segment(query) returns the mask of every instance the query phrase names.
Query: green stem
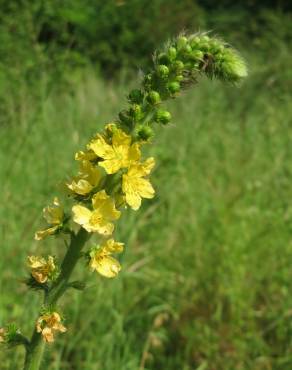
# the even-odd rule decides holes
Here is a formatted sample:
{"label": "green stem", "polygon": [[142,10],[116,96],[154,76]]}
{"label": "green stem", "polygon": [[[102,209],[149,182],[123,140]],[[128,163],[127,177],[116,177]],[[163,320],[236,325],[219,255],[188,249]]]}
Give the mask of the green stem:
{"label": "green stem", "polygon": [[[82,227],[77,234],[72,234],[71,241],[61,266],[61,272],[59,277],[46,296],[44,302],[45,306],[51,305],[55,305],[59,299],[65,292],[68,286],[69,280],[74,269],[81,255],[81,251],[90,236]],[[43,356],[45,344],[40,333],[37,333],[35,328],[31,340],[26,348],[26,356],[23,370],[39,370]]]}

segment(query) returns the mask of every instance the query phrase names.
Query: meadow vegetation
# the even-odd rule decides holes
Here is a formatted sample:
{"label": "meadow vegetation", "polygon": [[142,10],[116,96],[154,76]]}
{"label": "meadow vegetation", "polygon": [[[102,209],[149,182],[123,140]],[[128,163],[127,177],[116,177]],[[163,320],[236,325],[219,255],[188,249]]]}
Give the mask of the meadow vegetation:
{"label": "meadow vegetation", "polygon": [[[280,33],[274,50],[257,52],[255,47],[246,49],[245,55],[250,67],[250,76],[240,88],[224,86],[218,82],[200,80],[197,87],[169,105],[174,122],[164,129],[159,129],[149,153],[157,158],[157,165],[151,179],[158,193],[153,200],[145,202],[139,213],[130,212],[121,219],[117,237],[125,242],[126,249],[121,257],[123,269],[118,278],[109,281],[93,273],[83,295],[74,290],[63,302],[70,323],[68,334],[60,337],[46,354],[45,370],[159,370],[292,370],[292,269],[291,141],[292,137],[291,73],[288,63],[291,53]],[[1,287],[0,326],[8,321],[22,322],[22,332],[29,334],[40,303],[38,295],[27,291],[22,281],[27,274],[24,264],[28,252],[37,254],[39,247],[32,237],[38,228],[41,211],[64,180],[75,171],[73,156],[104,123],[112,120],[125,103],[125,95],[137,80],[105,81],[92,63],[86,60],[81,67],[67,68],[66,64],[58,64],[58,69],[43,68],[35,79],[12,66],[6,74],[11,76],[10,84],[2,70],[1,112],[0,179],[1,183],[0,234],[1,244],[0,277]],[[23,360],[23,349],[11,352],[0,350],[0,363],[3,370],[19,369]],[[59,257],[63,250],[53,238],[43,243]],[[261,39],[261,45],[266,45],[266,39]]]}

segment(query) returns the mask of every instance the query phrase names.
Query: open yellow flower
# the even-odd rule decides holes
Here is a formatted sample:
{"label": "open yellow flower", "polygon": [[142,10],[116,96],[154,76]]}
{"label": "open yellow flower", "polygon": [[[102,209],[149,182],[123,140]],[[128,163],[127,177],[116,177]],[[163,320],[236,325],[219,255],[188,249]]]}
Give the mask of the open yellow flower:
{"label": "open yellow flower", "polygon": [[87,160],[83,160],[80,165],[80,169],[78,174],[79,175],[72,179],[74,180],[70,183],[72,184],[67,184],[68,188],[73,192],[80,195],[85,195],[91,192],[99,183],[101,179],[102,175],[99,168],[94,166],[91,162]]}
{"label": "open yellow flower", "polygon": [[131,136],[128,135],[120,129],[113,124],[107,126],[109,131],[112,133],[111,142],[110,144],[103,135],[97,134],[95,138],[88,144],[88,149],[90,149],[99,157],[104,160],[99,162],[99,165],[103,167],[108,174],[112,174],[116,173],[119,169],[128,167],[130,164],[139,160],[141,156],[140,145],[137,143],[132,144]]}
{"label": "open yellow flower", "polygon": [[50,227],[46,229],[38,231],[35,234],[35,239],[37,240],[41,240],[50,235],[51,235],[55,234],[62,224],[64,216],[64,214],[63,207],[61,206],[57,197],[55,197],[52,206],[45,207],[43,210],[43,216],[46,220]]}
{"label": "open yellow flower", "polygon": [[48,256],[48,257],[47,261],[45,258],[37,256],[29,256],[28,259],[28,264],[31,270],[31,274],[36,281],[40,283],[44,283],[48,281],[48,279],[50,279],[52,273],[55,271],[56,267],[54,262],[54,258],[52,256]]}
{"label": "open yellow flower", "polygon": [[134,164],[130,166],[127,173],[123,175],[122,182],[122,190],[125,195],[126,202],[132,209],[137,210],[141,206],[141,202],[142,198],[146,198],[150,199],[154,197],[155,192],[149,180],[144,178],[145,176],[149,175],[151,171],[155,164],[154,158],[150,157],[144,163],[140,163]]}
{"label": "open yellow flower", "polygon": [[111,197],[106,194],[105,190],[102,190],[94,195],[92,199],[93,211],[81,205],[76,205],[72,207],[73,217],[74,222],[80,225],[89,232],[97,232],[103,235],[111,235],[115,227],[111,221],[118,219],[120,216],[120,211],[116,210],[114,202]]}
{"label": "open yellow flower", "polygon": [[47,313],[39,317],[36,324],[36,329],[38,333],[41,333],[44,341],[50,343],[54,341],[54,332],[57,331],[62,332],[62,333],[67,331],[67,329],[62,325],[61,321],[62,321],[60,316],[57,312],[53,312],[51,313]]}
{"label": "open yellow flower", "polygon": [[110,256],[113,253],[119,253],[123,251],[124,244],[117,242],[112,239],[108,239],[104,244],[97,248],[93,248],[90,253],[90,260],[89,265],[92,271],[96,271],[103,276],[108,278],[112,278],[116,276],[121,269],[120,263],[116,259]]}

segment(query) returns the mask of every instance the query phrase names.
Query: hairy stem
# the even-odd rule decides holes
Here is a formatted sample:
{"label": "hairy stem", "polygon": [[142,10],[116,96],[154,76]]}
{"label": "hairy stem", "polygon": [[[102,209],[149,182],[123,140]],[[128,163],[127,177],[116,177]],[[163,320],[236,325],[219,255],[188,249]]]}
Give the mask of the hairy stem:
{"label": "hairy stem", "polygon": [[[60,276],[45,297],[44,302],[45,305],[55,305],[57,302],[65,292],[68,286],[69,280],[74,269],[80,257],[83,248],[90,236],[82,227],[77,234],[72,234],[71,241],[62,263]],[[40,333],[38,333],[35,328],[31,339],[26,348],[26,356],[23,370],[39,370],[43,356],[45,344]]]}

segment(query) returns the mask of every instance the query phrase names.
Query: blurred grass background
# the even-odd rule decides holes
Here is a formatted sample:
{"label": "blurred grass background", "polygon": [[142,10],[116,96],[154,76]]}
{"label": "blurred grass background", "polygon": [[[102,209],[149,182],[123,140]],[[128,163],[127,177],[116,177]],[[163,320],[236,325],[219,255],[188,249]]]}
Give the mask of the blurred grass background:
{"label": "blurred grass background", "polygon": [[[88,276],[89,282],[84,294],[72,291],[63,301],[69,328],[68,334],[60,336],[47,353],[43,369],[102,370],[292,370],[292,269],[291,141],[292,137],[291,6],[281,1],[250,2],[173,0],[137,1],[16,1],[0,3],[0,173],[1,189],[0,228],[1,248],[0,271],[0,325],[16,321],[27,335],[31,332],[40,302],[38,294],[27,292],[21,281],[27,274],[24,263],[28,253],[54,253],[60,256],[65,252],[62,243],[53,239],[40,244],[33,241],[33,234],[40,225],[41,210],[55,194],[59,183],[77,169],[72,157],[103,124],[113,118],[125,103],[125,96],[131,86],[137,85],[138,68],[147,68],[154,48],[182,29],[211,29],[239,48],[249,63],[250,76],[239,89],[202,79],[197,87],[169,105],[174,118],[169,128],[158,129],[154,144],[148,151],[157,158],[157,167],[152,177],[157,193],[156,199],[145,201],[140,212],[127,212],[118,224],[117,237],[126,243],[126,251],[122,257],[123,270],[118,279],[108,280],[88,273],[82,265],[76,275]],[[21,369],[23,350],[0,352],[0,369]]]}

